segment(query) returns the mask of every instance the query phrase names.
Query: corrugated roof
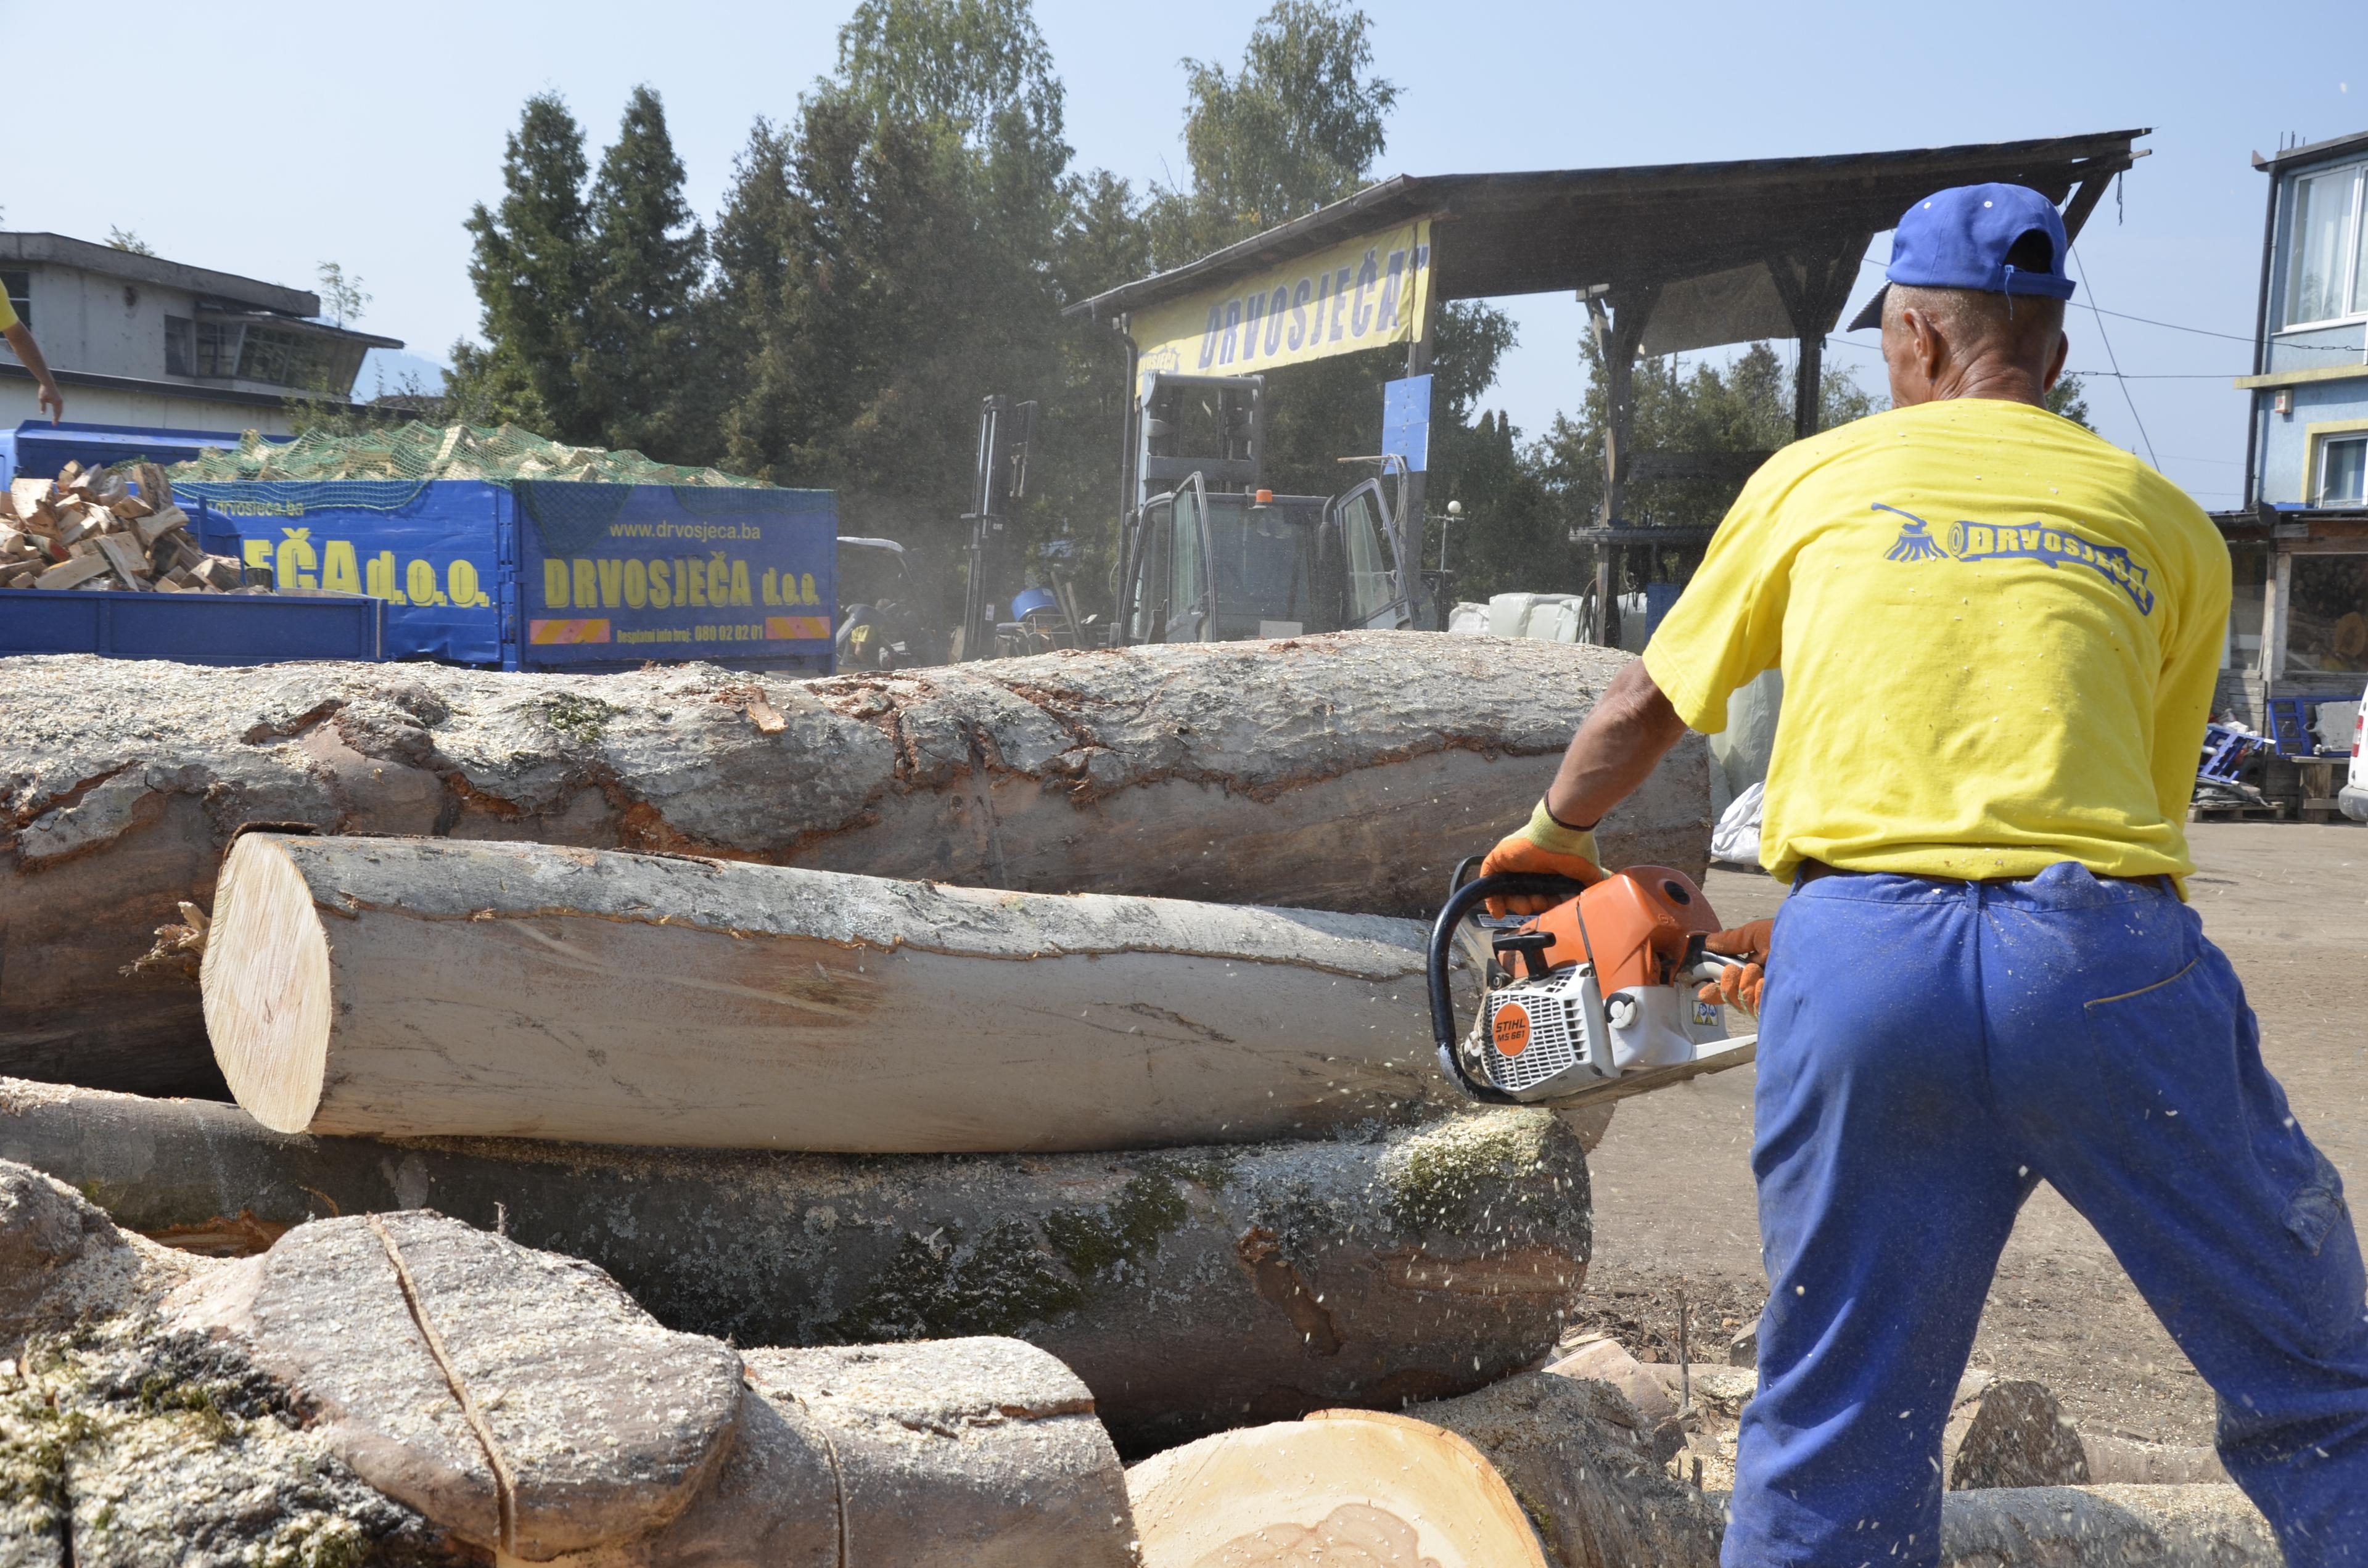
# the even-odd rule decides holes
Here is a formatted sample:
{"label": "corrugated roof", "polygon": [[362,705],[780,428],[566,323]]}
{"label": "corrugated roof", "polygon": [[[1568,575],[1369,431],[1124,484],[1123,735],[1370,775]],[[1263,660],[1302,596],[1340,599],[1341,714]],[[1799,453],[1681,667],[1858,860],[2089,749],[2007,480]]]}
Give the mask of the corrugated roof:
{"label": "corrugated roof", "polygon": [[1708,276],[1778,257],[1842,250],[1892,226],[1911,202],[1933,189],[1958,184],[2007,181],[2030,185],[2061,204],[2080,183],[2130,167],[2140,129],[2064,138],[1811,157],[1435,176],[1396,176],[1322,210],[1168,271],[1123,285],[1071,307],[1070,313],[1106,319],[1246,276],[1372,229],[1422,216],[1433,218],[1435,284],[1445,300],[1568,290],[1607,284],[1613,291]]}

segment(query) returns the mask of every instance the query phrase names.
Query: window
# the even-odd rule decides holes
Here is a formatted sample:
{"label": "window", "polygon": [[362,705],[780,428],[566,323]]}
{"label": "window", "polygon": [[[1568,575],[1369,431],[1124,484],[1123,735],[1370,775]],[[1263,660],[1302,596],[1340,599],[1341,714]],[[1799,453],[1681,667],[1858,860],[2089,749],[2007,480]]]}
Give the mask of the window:
{"label": "window", "polygon": [[2347,673],[2368,672],[2368,555],[2296,555],[2291,569],[2287,663],[2289,670]]}
{"label": "window", "polygon": [[1348,581],[1347,624],[1352,628],[1378,624],[1397,599],[1387,524],[1377,486],[1369,481],[1351,492],[1340,504],[1339,516]]}
{"label": "window", "polygon": [[196,365],[195,373],[198,377],[227,379],[235,375],[244,329],[240,324],[201,319],[195,324]]}
{"label": "window", "polygon": [[331,359],[322,340],[298,332],[253,324],[246,329],[235,372],[239,379],[284,387],[326,392],[339,391],[330,387]]}
{"label": "window", "polygon": [[2368,433],[2326,439],[2319,448],[2318,483],[2314,504],[2324,507],[2368,505]]}
{"label": "window", "polygon": [[30,296],[30,272],[22,270],[0,271],[0,287],[4,287],[10,305],[20,322],[30,327],[32,316],[32,305]]}
{"label": "window", "polygon": [[2360,220],[2362,177],[2364,165],[2354,165],[2296,178],[2290,232],[2285,324],[2290,326],[2339,318],[2368,309],[2368,278],[2360,277],[2363,238]]}
{"label": "window", "polygon": [[196,345],[193,319],[168,315],[165,319],[165,361],[166,375],[195,377]]}
{"label": "window", "polygon": [[1207,597],[1207,563],[1204,559],[1204,508],[1201,491],[1196,483],[1177,492],[1167,605],[1169,640],[1175,640],[1179,626],[1188,631],[1192,641],[1206,637],[1202,616]]}

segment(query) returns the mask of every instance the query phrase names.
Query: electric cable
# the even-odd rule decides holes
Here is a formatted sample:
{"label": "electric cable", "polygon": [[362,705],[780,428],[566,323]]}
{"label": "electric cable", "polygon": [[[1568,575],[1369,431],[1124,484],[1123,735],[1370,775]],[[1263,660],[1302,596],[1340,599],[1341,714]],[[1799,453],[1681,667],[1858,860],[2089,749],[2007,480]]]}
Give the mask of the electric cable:
{"label": "electric cable", "polygon": [[[2158,470],[2161,466],[2153,448],[2150,437],[2135,406],[2134,395],[2118,369],[2118,360],[2100,320],[2099,324],[2100,338],[2113,367],[2113,375],[2120,382],[2128,408],[2146,447],[2149,462]],[[2067,246],[2069,257],[2080,274],[2080,281],[2093,298],[2095,292],[2093,283],[2086,278],[2084,266],[2078,258],[2077,245]]]}
{"label": "electric cable", "polygon": [[[2107,311],[2089,302],[2074,300],[2066,301],[2070,306],[2089,311],[2095,313],[2171,330],[2244,343],[2249,345],[2256,341],[2252,335],[2231,334],[2122,312]],[[2290,344],[2282,347],[2290,351],[2355,352],[2347,346]],[[1887,264],[1875,262],[1871,256],[1861,259],[1862,266],[1883,270]]]}

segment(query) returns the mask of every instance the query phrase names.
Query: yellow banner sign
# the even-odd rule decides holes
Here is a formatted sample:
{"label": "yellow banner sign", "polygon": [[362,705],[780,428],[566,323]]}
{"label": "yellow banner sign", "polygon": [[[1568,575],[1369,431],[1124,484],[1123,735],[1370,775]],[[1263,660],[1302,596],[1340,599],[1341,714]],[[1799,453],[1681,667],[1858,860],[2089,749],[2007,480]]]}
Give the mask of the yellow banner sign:
{"label": "yellow banner sign", "polygon": [[1248,278],[1133,313],[1128,327],[1140,350],[1140,370],[1239,376],[1389,344],[1416,342],[1426,316],[1431,272],[1429,220],[1420,220],[1384,232],[1341,243]]}

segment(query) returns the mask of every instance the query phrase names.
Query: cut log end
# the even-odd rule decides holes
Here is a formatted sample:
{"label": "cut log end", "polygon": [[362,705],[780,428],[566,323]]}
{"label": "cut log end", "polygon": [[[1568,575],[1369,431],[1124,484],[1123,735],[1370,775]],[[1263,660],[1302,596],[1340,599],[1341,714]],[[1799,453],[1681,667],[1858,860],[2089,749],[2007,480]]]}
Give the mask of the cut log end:
{"label": "cut log end", "polygon": [[222,874],[202,971],[205,1021],[217,1062],[241,1107],[272,1131],[293,1133],[307,1130],[318,1110],[323,1092],[331,1023],[331,968],[327,937],[307,882],[278,843],[251,834],[234,844]]}
{"label": "cut log end", "polygon": [[1419,1563],[1439,1568],[1547,1568],[1547,1562],[1516,1497],[1494,1467],[1463,1437],[1432,1425],[1406,1417],[1360,1411],[1326,1411],[1304,1421],[1224,1433],[1160,1455],[1128,1471],[1128,1487],[1146,1568],[1190,1568],[1253,1563],[1281,1568],[1313,1568],[1334,1562]]}

